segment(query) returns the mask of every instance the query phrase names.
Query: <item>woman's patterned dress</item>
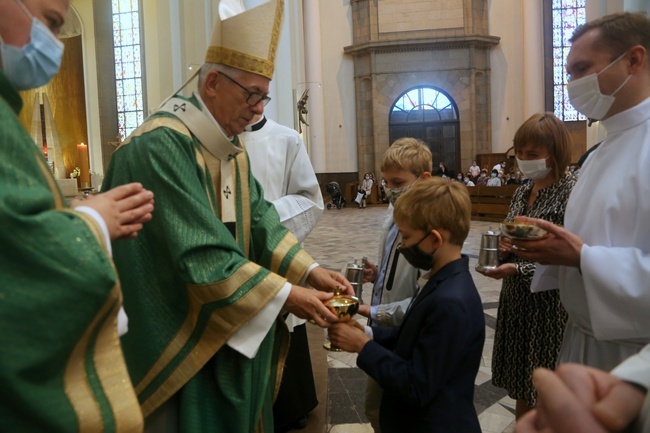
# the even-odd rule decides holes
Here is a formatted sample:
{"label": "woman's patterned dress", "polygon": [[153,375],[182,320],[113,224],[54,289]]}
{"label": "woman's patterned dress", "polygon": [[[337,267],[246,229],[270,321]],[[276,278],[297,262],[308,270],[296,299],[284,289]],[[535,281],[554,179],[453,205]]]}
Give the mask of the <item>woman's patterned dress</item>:
{"label": "woman's patterned dress", "polygon": [[[534,369],[540,366],[554,370],[559,353],[567,316],[561,304],[558,290],[535,293],[529,292],[536,265],[513,254],[506,261],[518,264],[519,270],[517,275],[504,278],[500,295],[492,363],[492,383],[496,386],[506,389],[511,398],[525,401],[533,407],[536,402],[536,395],[531,376]],[[571,173],[540,191],[529,210],[528,202],[534,183],[530,182],[519,187],[514,194],[506,221],[513,221],[515,216],[524,216],[543,219],[558,225],[563,225],[566,206],[571,190],[577,180]]]}

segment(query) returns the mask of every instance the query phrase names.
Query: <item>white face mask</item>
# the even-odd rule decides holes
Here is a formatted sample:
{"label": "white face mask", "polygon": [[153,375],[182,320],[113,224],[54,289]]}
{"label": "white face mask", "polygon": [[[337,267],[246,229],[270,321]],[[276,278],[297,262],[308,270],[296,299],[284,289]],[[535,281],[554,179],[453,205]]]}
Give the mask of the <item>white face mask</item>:
{"label": "white face mask", "polygon": [[551,172],[552,168],[546,166],[546,162],[547,158],[538,159],[534,160],[521,160],[517,157],[516,159],[518,166],[525,177],[532,179],[540,179],[544,178]]}
{"label": "white face mask", "polygon": [[598,120],[602,119],[607,113],[611,107],[615,99],[615,95],[628,81],[632,75],[629,75],[617,89],[610,95],[603,95],[600,90],[598,79],[599,75],[610,67],[624,57],[627,52],[625,52],[599,72],[591,74],[576,80],[569,81],[567,85],[567,89],[570,101],[576,110],[591,119]]}

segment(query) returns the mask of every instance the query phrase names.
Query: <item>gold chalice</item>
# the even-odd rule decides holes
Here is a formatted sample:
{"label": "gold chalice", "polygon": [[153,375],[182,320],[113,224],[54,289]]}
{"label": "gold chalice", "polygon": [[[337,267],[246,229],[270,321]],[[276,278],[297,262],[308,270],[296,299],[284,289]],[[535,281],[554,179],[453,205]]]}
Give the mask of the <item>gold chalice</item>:
{"label": "gold chalice", "polygon": [[[349,322],[357,312],[359,307],[359,299],[354,296],[341,294],[341,288],[334,289],[335,296],[326,302],[325,305],[333,313],[339,318],[339,322]],[[326,340],[323,346],[327,351],[341,352],[341,349],[331,344],[330,340]]]}

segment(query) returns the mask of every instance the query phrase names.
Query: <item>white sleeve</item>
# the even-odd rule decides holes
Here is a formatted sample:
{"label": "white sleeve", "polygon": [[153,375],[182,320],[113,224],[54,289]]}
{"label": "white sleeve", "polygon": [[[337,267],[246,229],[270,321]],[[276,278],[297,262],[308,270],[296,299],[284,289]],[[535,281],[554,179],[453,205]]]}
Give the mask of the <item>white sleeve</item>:
{"label": "white sleeve", "polygon": [[647,389],[650,389],[650,344],[642,349],[637,355],[632,356],[620,364],[612,370],[612,374],[623,380],[641,385]]}
{"label": "white sleeve", "polygon": [[[106,223],[98,212],[93,208],[86,206],[79,206],[74,208],[74,210],[87,214],[95,220],[100,228],[104,236],[108,255],[112,258],[112,250],[110,237]],[[118,322],[117,326],[118,330],[118,335],[121,336],[125,335],[128,331],[128,318],[123,307],[120,307],[118,314]]]}
{"label": "white sleeve", "polygon": [[107,226],[104,220],[98,212],[94,209],[90,207],[86,206],[79,206],[74,208],[75,211],[78,211],[86,214],[93,218],[96,222],[100,228],[104,236],[106,246],[108,255],[112,257],[112,252],[110,236]]}
{"label": "white sleeve", "polygon": [[585,244],[582,248],[580,268],[585,287],[585,291],[592,320],[592,328],[596,338],[605,340],[638,339],[650,340],[650,290],[648,284],[650,280],[650,255],[637,248],[590,246]]}
{"label": "white sleeve", "polygon": [[286,195],[273,201],[282,223],[285,227],[295,235],[299,242],[303,241],[315,226],[324,209],[324,204],[320,187],[307,153],[302,143],[297,142],[298,150],[294,160],[288,169],[290,173],[284,173],[287,178]]}
{"label": "white sleeve", "polygon": [[260,345],[280,313],[291,291],[291,284],[287,282],[280,291],[256,316],[243,326],[228,340],[227,345],[250,359],[256,355]]}

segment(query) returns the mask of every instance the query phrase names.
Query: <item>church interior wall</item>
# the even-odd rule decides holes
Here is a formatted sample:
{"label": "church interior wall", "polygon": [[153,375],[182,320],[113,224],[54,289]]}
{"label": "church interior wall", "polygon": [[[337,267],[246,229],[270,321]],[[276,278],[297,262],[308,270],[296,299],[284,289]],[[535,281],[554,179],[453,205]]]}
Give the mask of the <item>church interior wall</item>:
{"label": "church interior wall", "polygon": [[[500,37],[500,43],[490,52],[491,78],[491,98],[492,124],[491,151],[495,153],[505,152],[512,144],[512,139],[517,128],[532,114],[524,112],[524,95],[526,91],[523,80],[524,72],[524,66],[522,60],[524,56],[523,36],[524,32],[523,24],[524,20],[522,2],[507,0],[494,0],[489,3],[489,34]],[[543,82],[538,84],[543,87]],[[543,110],[543,106],[538,109]]]}
{"label": "church interior wall", "polygon": [[99,102],[99,89],[97,69],[97,54],[95,42],[95,28],[93,16],[94,13],[92,0],[73,0],[72,5],[79,16],[82,26],[82,33],[83,63],[86,105],[87,110],[86,115],[91,171],[97,173],[103,173],[104,169],[101,146],[99,122],[100,117]]}
{"label": "church interior wall", "polygon": [[[478,152],[504,152],[510,147],[515,129],[536,111],[543,111],[542,55],[539,51],[539,29],[531,29],[537,14],[535,5],[527,1],[495,0],[434,0],[440,10],[433,9],[430,2],[343,0],[320,2],[321,41],[327,173],[352,173],[368,162],[377,170],[382,151],[388,146],[388,111],[395,97],[409,86],[427,84],[439,86],[453,96],[461,112],[461,134],[476,134],[478,144],[462,149],[462,166]],[[146,69],[146,104],[150,112],[192,73],[191,67],[202,63],[219,1],[190,2],[179,0],[141,0],[144,27],[143,50]],[[97,13],[97,0],[73,0],[72,4],[83,21],[83,65],[86,85],[87,127],[92,171],[103,173],[102,143],[108,139],[100,130],[101,123],[112,119],[106,112],[112,109],[108,101],[101,69],[112,63],[112,53],[97,41],[95,20],[110,18]],[[486,25],[485,34],[500,37],[500,43],[489,51],[489,59],[473,55],[474,68],[485,69],[484,75],[460,76],[453,71],[469,63],[469,55],[461,50],[396,53],[392,58],[372,54],[354,59],[343,52],[343,47],[367,41],[368,35],[376,40],[393,41],[403,36],[399,30],[407,31],[414,38],[446,33],[479,31]],[[297,128],[295,102],[302,92],[301,84],[304,80],[304,53],[302,20],[302,0],[286,0],[285,22],[274,83],[271,92],[274,99],[267,112],[286,126]],[[650,9],[648,2],[633,0],[587,0],[587,19],[613,12]],[[488,125],[479,131],[472,124],[462,121],[469,110],[487,111]],[[472,80],[485,80],[490,98],[479,95],[472,105],[468,94]],[[603,138],[604,132],[596,125],[582,134],[587,148]],[[439,18],[462,10],[467,19],[465,29],[452,27],[454,17]],[[381,111],[382,121],[368,121],[373,107]],[[379,147],[370,151],[363,142],[370,134]],[[487,8],[488,20],[472,20]],[[248,8],[265,0],[244,0]],[[433,27],[423,31],[426,21]],[[369,72],[377,67],[381,75]],[[409,72],[399,75],[400,68]]]}
{"label": "church interior wall", "polygon": [[326,171],[332,173],[357,171],[357,138],[354,75],[354,66],[353,59],[343,54],[343,47],[352,44],[352,13],[349,0],[345,0],[341,2],[325,1],[320,2],[322,72],[325,107],[325,138],[327,153]]}

